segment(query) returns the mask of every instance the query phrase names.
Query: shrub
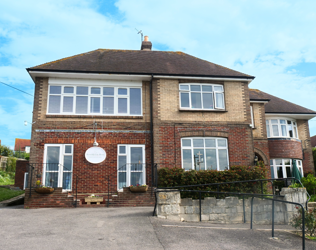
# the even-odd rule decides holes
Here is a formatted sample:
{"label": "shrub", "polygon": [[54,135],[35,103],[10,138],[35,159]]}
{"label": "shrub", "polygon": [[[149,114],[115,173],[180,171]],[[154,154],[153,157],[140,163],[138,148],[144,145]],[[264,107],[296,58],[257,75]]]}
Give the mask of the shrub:
{"label": "shrub", "polygon": [[[266,170],[265,166],[248,167],[246,166],[231,166],[229,170],[220,171],[212,170],[204,170],[198,171],[194,170],[186,171],[180,168],[163,168],[159,170],[158,175],[158,187],[170,187],[192,185],[215,183],[219,183],[239,181],[261,179],[265,179],[267,170]],[[252,193],[261,193],[261,187],[260,182],[249,182],[247,183],[243,183],[229,184],[219,185],[219,192],[229,192]],[[216,185],[212,186],[189,187],[185,189],[195,190],[212,191],[217,191]],[[195,193],[183,192],[181,193],[182,198],[188,197],[197,198],[199,194]],[[202,193],[202,197],[211,196],[216,196],[216,194],[208,194]],[[263,182],[264,192],[266,192],[266,184],[267,183]]]}
{"label": "shrub", "polygon": [[15,172],[16,168],[16,158],[14,157],[8,157],[6,169],[7,172]]}
{"label": "shrub", "polygon": [[[316,208],[313,209],[305,210],[305,231],[310,235],[308,236],[312,236],[315,234],[316,228]],[[294,215],[290,223],[294,228],[303,230],[302,229],[302,208],[296,207],[297,208],[297,212]]]}
{"label": "shrub", "polygon": [[303,177],[301,180],[302,183],[306,189],[309,194],[311,195],[315,194],[316,184],[316,179],[312,174],[308,174],[308,176],[307,177]]}

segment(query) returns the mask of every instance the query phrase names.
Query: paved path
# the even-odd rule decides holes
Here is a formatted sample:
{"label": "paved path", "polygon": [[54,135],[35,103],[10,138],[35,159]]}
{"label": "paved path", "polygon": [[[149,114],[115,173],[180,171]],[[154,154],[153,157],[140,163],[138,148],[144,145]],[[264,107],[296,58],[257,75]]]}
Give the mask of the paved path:
{"label": "paved path", "polygon": [[[271,232],[266,230],[249,230],[249,225],[223,225],[204,223],[196,223],[174,222],[156,218],[151,216],[152,208],[139,207],[135,208],[88,208],[66,209],[16,209],[8,208],[0,208],[0,249],[11,250],[28,249],[32,250],[87,249],[168,249],[172,250],[181,249],[246,249],[301,249],[301,238],[285,231],[276,231],[275,236],[279,239],[271,239]],[[306,249],[316,249],[316,242],[306,241]],[[255,229],[271,229],[271,227],[254,225]],[[286,226],[275,226],[284,230],[293,228]],[[20,205],[15,208],[22,208]]]}

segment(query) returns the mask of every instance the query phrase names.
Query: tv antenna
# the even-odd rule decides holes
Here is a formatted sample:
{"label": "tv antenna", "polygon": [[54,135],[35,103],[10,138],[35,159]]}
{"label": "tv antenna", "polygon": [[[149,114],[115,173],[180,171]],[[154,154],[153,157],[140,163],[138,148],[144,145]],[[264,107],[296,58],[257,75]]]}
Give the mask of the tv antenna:
{"label": "tv antenna", "polygon": [[142,30],[137,30],[135,27],[135,29],[138,33],[136,34],[141,34],[141,43],[143,40],[143,34]]}

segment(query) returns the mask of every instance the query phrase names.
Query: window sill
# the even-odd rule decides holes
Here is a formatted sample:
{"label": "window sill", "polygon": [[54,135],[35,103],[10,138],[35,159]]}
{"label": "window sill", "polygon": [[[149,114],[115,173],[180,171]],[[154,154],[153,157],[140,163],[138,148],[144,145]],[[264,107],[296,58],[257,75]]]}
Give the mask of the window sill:
{"label": "window sill", "polygon": [[143,119],[143,116],[111,116],[93,115],[52,115],[46,114],[46,118],[72,118],[89,119],[94,118],[94,119],[98,118],[107,119]]}
{"label": "window sill", "polygon": [[227,110],[221,109],[223,110],[219,109],[212,110],[200,109],[181,109],[180,107],[179,111],[181,112],[185,111],[194,112],[228,112]]}
{"label": "window sill", "polygon": [[296,141],[301,142],[301,140],[296,138],[281,137],[268,137],[267,139],[272,141],[275,140],[283,140]]}

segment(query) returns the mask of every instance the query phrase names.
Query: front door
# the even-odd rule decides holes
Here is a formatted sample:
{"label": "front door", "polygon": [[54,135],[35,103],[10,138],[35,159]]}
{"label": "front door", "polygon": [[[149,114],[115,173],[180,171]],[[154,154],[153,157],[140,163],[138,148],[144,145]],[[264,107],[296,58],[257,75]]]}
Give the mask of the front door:
{"label": "front door", "polygon": [[127,187],[131,185],[146,184],[145,173],[146,173],[145,164],[145,145],[118,145],[118,190],[120,190],[124,187]]}

